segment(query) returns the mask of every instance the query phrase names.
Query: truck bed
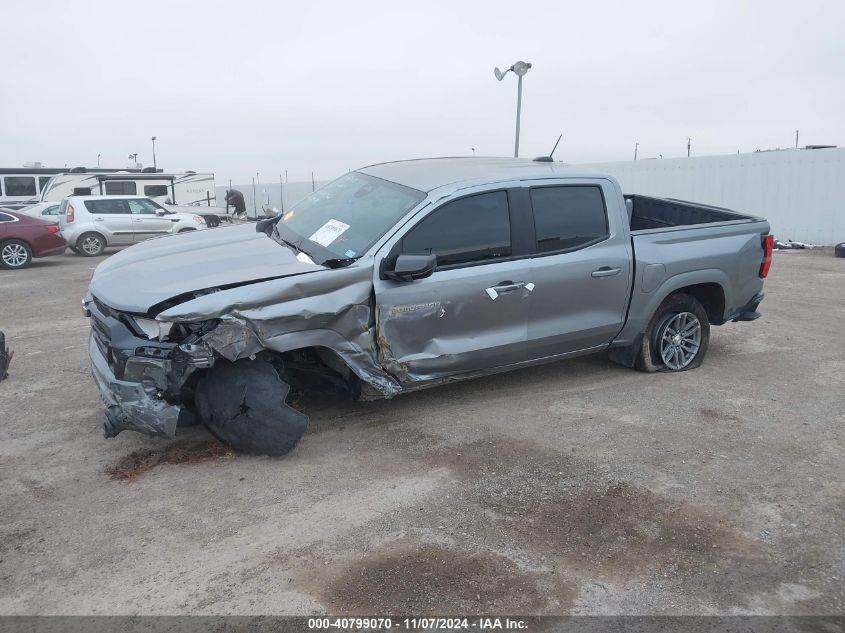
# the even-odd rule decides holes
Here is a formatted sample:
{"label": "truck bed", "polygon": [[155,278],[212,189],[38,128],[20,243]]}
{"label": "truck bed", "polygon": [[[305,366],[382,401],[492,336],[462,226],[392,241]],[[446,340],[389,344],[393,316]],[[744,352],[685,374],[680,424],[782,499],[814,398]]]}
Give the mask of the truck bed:
{"label": "truck bed", "polygon": [[659,198],[633,194],[625,194],[624,197],[628,211],[631,231],[639,231],[680,227],[707,224],[755,220],[753,216],[741,214],[727,209],[668,198]]}

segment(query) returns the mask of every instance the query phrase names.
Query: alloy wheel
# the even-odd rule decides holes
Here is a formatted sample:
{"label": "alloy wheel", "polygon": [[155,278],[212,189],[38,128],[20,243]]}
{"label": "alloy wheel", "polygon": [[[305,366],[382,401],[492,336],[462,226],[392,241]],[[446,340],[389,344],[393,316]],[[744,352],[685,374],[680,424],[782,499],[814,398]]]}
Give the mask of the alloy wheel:
{"label": "alloy wheel", "polygon": [[25,247],[20,244],[12,243],[3,247],[1,256],[4,263],[10,267],[19,267],[24,265],[28,259],[28,254]]}
{"label": "alloy wheel", "polygon": [[681,312],[668,317],[658,331],[658,337],[660,356],[665,365],[672,370],[681,370],[690,365],[698,353],[701,342],[701,324],[696,315],[690,312]]}

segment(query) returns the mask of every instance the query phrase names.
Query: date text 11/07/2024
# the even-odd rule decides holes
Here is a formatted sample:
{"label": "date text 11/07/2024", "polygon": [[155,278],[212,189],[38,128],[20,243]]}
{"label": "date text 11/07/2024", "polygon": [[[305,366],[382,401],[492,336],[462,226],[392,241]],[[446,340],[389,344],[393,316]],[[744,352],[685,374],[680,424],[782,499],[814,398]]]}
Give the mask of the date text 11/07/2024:
{"label": "date text 11/07/2024", "polygon": [[528,623],[523,619],[488,617],[467,618],[463,617],[413,618],[415,617],[400,618],[360,617],[356,618],[331,617],[309,618],[308,628],[314,630],[388,630],[392,629],[417,630],[528,630]]}

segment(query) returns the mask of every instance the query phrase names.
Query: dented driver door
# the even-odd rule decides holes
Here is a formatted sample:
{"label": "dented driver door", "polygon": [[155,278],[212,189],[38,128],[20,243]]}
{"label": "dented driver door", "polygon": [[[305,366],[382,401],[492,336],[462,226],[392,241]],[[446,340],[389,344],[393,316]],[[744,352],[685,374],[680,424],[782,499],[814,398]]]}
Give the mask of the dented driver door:
{"label": "dented driver door", "polygon": [[[411,227],[385,245],[377,259],[374,283],[379,354],[382,366],[405,385],[424,382],[460,373],[481,371],[519,363],[526,359],[528,308],[533,287],[528,260],[516,258],[515,246],[508,189],[488,189],[470,189],[468,194],[445,202],[419,218]],[[411,281],[397,281],[387,278],[384,273],[399,254],[419,255],[436,254],[438,259],[437,269],[428,277]]]}

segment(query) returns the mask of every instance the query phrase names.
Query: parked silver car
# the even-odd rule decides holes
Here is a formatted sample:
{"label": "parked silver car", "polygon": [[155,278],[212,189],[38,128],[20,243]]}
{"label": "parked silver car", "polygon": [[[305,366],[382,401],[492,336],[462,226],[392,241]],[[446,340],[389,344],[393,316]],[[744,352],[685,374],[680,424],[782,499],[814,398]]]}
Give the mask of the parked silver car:
{"label": "parked silver car", "polygon": [[622,193],[617,182],[608,176],[578,173],[557,164],[480,158],[419,160],[374,165],[342,176],[282,215],[257,224],[151,241],[113,256],[98,266],[83,304],[92,322],[89,350],[94,378],[107,405],[105,432],[110,437],[125,429],[173,438],[178,424],[198,417],[216,435],[240,451],[282,454],[294,447],[307,426],[308,416],[285,403],[290,389],[340,388],[356,399],[387,398],[415,389],[606,350],[616,362],[646,371],[680,372],[698,367],[706,354],[711,325],[754,320],[771,260],[772,239],[766,220],[715,207]]}
{"label": "parked silver car", "polygon": [[101,254],[107,246],[117,246],[128,245],[162,235],[187,232],[207,228],[201,215],[171,211],[146,197],[113,195],[109,196],[71,196],[62,201],[58,216],[61,232],[71,249],[82,256],[96,256]]}

